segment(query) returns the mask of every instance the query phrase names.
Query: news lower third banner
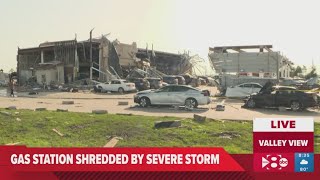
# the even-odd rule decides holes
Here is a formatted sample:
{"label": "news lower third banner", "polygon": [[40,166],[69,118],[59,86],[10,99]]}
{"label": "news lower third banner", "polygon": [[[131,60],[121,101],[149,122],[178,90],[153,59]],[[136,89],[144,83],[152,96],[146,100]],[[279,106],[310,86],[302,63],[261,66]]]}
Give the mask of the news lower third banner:
{"label": "news lower third banner", "polygon": [[27,148],[22,146],[0,147],[0,164],[2,169],[17,171],[245,171],[223,148]]}
{"label": "news lower third banner", "polygon": [[268,177],[271,173],[273,178],[308,179],[316,179],[320,177],[320,158],[319,154],[314,154],[315,148],[314,137],[314,122],[313,118],[305,117],[307,118],[256,118],[253,120],[252,143],[253,154],[229,154],[221,147],[153,148],[31,148],[24,146],[0,146],[0,179],[18,179],[22,178],[43,179],[75,179],[86,177],[91,179],[106,178],[146,179],[164,177],[176,178],[213,179],[211,178],[230,179],[256,179]]}

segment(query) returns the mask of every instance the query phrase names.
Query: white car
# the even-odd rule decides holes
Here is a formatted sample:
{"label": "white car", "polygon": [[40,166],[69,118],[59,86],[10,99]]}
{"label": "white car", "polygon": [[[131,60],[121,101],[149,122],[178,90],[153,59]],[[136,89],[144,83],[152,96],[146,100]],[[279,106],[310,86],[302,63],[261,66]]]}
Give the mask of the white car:
{"label": "white car", "polygon": [[245,83],[238,85],[233,87],[233,86],[227,88],[225,96],[228,97],[245,97],[252,94],[253,93],[258,93],[262,87],[263,86],[258,83]]}
{"label": "white car", "polygon": [[199,105],[205,105],[210,103],[211,102],[210,97],[210,93],[206,90],[202,90],[185,85],[169,85],[156,90],[150,90],[142,91],[138,93],[134,96],[134,102],[139,104],[142,107],[146,107],[152,105],[166,105],[185,106],[187,110],[188,109],[192,109],[195,108]]}
{"label": "white car", "polygon": [[130,83],[125,80],[119,79],[115,80],[111,80],[111,82],[105,83],[100,83],[94,86],[95,91],[100,92],[118,92],[122,94],[125,92],[129,92],[136,91],[136,88],[134,83]]}

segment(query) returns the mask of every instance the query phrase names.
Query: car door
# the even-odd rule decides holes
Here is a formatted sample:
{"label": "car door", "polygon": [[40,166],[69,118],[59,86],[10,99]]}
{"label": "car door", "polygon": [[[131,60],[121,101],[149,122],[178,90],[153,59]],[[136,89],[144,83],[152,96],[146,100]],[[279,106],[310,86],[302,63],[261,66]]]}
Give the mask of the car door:
{"label": "car door", "polygon": [[110,86],[111,91],[118,91],[119,86],[120,82],[121,81],[116,80],[112,80]]}
{"label": "car door", "polygon": [[279,89],[277,92],[276,97],[276,101],[275,105],[278,106],[287,106],[290,99],[290,96],[291,90],[287,89]]}
{"label": "car door", "polygon": [[235,94],[238,94],[238,97],[244,97],[248,95],[252,94],[252,85],[250,84],[241,84],[243,85],[239,85],[235,90],[236,90]]}
{"label": "car door", "polygon": [[171,103],[174,105],[182,105],[184,104],[187,97],[187,92],[189,89],[189,88],[182,86],[173,86],[170,93],[168,94],[170,95],[168,95],[171,100]]}
{"label": "car door", "polygon": [[164,87],[160,89],[155,91],[155,92],[150,94],[149,97],[152,104],[171,105],[170,104],[172,103],[171,98],[172,98],[171,94],[169,97],[169,95],[172,90],[171,91],[172,87],[171,86],[167,86],[165,87]]}

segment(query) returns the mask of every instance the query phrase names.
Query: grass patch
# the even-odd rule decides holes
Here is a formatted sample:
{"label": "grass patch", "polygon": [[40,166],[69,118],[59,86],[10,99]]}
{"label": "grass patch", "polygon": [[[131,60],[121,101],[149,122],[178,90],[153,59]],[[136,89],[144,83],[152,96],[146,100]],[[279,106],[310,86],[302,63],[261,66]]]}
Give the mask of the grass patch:
{"label": "grass patch", "polygon": [[[252,153],[252,122],[228,121],[223,122],[219,121],[211,120],[204,123],[197,123],[189,119],[182,120],[182,127],[178,128],[172,128],[154,129],[154,122],[164,120],[179,120],[179,118],[173,117],[159,117],[115,115],[110,114],[100,115],[84,113],[44,111],[16,110],[6,110],[0,109],[0,111],[11,112],[11,117],[0,113],[0,145],[11,143],[19,142],[30,147],[101,147],[105,145],[111,137],[117,136],[124,138],[118,142],[117,147],[213,147],[223,147],[230,153]],[[315,123],[315,134],[320,134],[320,123]],[[61,137],[52,130],[54,128],[65,135]],[[315,152],[320,153],[320,145],[315,145]],[[315,138],[315,143],[320,143],[320,138]],[[226,135],[220,132],[227,132]],[[22,121],[17,121],[18,117]],[[231,133],[231,139],[228,137]]]}

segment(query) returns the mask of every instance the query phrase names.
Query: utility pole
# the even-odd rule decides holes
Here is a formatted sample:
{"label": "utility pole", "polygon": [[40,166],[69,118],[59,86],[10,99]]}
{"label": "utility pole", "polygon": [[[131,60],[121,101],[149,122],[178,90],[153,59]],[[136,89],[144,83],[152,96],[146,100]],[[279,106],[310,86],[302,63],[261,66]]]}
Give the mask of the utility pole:
{"label": "utility pole", "polygon": [[92,53],[92,31],[95,29],[93,28],[90,32],[90,80],[92,80],[92,70],[93,66]]}

